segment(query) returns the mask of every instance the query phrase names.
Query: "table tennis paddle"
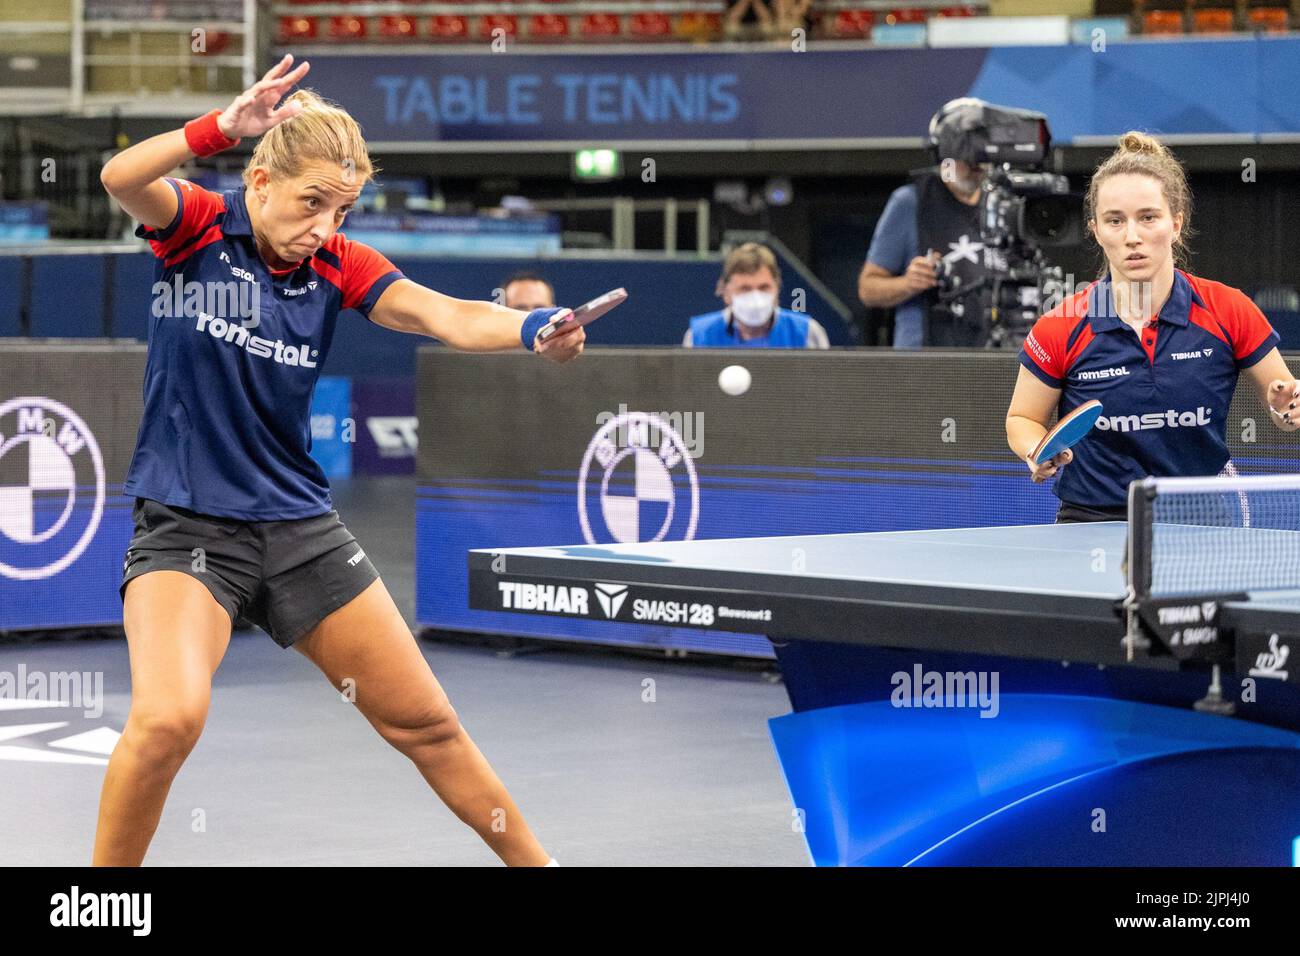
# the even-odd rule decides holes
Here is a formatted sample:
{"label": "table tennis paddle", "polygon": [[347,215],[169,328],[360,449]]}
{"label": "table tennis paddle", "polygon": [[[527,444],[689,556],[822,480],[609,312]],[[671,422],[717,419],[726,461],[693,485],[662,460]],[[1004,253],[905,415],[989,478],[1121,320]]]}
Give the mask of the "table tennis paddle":
{"label": "table tennis paddle", "polygon": [[1086,436],[1102,413],[1102,403],[1097,400],[1090,400],[1080,405],[1058,421],[1056,425],[1048,431],[1031,454],[1031,459],[1037,464],[1050,460],[1076,444]]}
{"label": "table tennis paddle", "polygon": [[629,296],[625,288],[618,288],[605,293],[573,310],[567,315],[561,317],[545,326],[538,332],[537,341],[541,343],[559,335],[565,334],[579,327],[584,326],[605,314],[626,300]]}

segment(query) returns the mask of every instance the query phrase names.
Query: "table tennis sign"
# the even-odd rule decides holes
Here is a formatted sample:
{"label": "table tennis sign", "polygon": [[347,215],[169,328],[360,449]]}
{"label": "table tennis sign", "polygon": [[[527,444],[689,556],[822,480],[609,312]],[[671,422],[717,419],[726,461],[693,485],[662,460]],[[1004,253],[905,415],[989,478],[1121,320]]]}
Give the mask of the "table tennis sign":
{"label": "table tennis sign", "polygon": [[1081,441],[1091,430],[1102,412],[1102,403],[1097,400],[1091,400],[1082,404],[1060,419],[1054,427],[1047,432],[1030,456],[1035,464],[1050,460]]}

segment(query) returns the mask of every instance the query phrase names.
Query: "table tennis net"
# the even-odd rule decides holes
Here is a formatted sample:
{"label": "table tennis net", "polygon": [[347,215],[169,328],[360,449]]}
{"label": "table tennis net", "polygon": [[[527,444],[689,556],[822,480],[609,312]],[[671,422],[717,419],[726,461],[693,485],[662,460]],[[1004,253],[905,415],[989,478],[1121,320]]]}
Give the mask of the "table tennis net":
{"label": "table tennis net", "polygon": [[1300,475],[1196,478],[1192,479],[1150,479],[1142,484],[1141,505],[1131,507],[1130,521],[1143,523],[1133,530],[1134,552],[1146,563],[1150,596],[1206,595],[1300,588]]}

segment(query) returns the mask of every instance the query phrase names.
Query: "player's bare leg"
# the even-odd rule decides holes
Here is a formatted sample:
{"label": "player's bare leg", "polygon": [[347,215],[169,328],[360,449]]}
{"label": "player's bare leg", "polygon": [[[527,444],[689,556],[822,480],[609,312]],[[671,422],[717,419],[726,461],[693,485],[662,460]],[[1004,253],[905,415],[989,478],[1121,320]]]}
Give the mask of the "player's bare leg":
{"label": "player's bare leg", "polygon": [[207,716],[212,677],[230,642],[231,618],[201,582],[179,571],[152,571],[129,582],[124,597],[124,624],[129,648],[132,684],[131,706],[123,733],[110,758],[102,788],[92,865],[121,866],[140,865],[155,833],[172,781],[199,738]]}
{"label": "player's bare leg", "polygon": [[429,784],[457,817],[470,826],[507,865],[544,866],[549,859],[501,782],[463,727],[382,581],[377,579],[363,593],[329,616],[293,646],[314,662],[337,689],[354,688],[356,707],[388,742],[412,761]]}

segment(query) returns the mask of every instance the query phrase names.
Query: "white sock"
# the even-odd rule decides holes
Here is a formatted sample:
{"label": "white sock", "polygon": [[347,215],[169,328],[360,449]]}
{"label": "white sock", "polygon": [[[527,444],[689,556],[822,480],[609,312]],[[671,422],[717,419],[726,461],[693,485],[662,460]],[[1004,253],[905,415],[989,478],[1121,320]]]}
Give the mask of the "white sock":
{"label": "white sock", "polygon": [[547,864],[544,865],[547,867],[557,867],[560,865],[556,859],[552,857]]}

